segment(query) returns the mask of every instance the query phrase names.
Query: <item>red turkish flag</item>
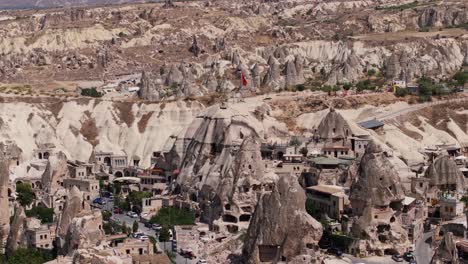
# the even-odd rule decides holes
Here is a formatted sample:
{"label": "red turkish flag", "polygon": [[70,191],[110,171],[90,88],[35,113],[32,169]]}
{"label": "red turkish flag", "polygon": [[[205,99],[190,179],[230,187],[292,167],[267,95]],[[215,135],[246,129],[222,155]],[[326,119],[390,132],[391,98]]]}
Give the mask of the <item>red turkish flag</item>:
{"label": "red turkish flag", "polygon": [[241,71],[241,76],[242,86],[247,86],[248,83],[243,73]]}

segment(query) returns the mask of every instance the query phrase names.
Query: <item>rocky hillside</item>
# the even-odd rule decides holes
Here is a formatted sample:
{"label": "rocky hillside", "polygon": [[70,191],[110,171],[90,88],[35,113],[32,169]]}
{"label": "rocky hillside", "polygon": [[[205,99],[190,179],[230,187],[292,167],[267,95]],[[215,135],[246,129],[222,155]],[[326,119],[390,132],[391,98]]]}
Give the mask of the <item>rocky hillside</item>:
{"label": "rocky hillside", "polygon": [[239,88],[241,71],[248,81],[247,89],[259,91],[278,90],[313,81],[335,83],[354,82],[366,77],[368,71],[373,70],[382,79],[403,78],[409,80],[425,75],[442,78],[452,75],[468,62],[468,42],[465,27],[468,20],[468,12],[462,1],[431,1],[407,2],[383,0],[379,1],[347,1],[325,2],[293,1],[269,2],[247,1],[242,2],[220,1],[206,2],[202,1],[178,2],[174,4],[140,4],[115,6],[44,10],[39,12],[25,11],[0,11],[0,78],[5,82],[24,82],[46,85],[49,80],[105,80],[120,74],[145,72],[140,96],[145,99],[156,100],[169,97],[194,96],[215,92],[224,92]]}
{"label": "rocky hillside", "polygon": [[[8,97],[1,100],[0,107],[0,141],[13,140],[23,151],[24,159],[29,160],[39,144],[52,143],[69,158],[87,161],[91,155],[92,150],[109,151],[121,154],[124,149],[129,158],[135,155],[142,157],[142,166],[149,166],[151,153],[157,150],[170,150],[177,136],[180,140],[177,149],[179,157],[183,158],[190,143],[189,126],[206,106],[196,101],[182,101],[167,103],[114,102],[106,100],[73,99],[63,100],[42,98],[34,99],[28,98]],[[422,148],[439,144],[460,144],[468,142],[468,116],[466,101],[432,105],[409,105],[405,102],[399,102],[395,97],[388,95],[351,96],[347,98],[336,98],[331,102],[319,97],[304,94],[290,95],[285,94],[269,100],[264,100],[265,96],[247,98],[246,102],[228,103],[239,115],[235,115],[237,119],[248,117],[248,127],[256,131],[262,131],[259,135],[261,140],[277,141],[285,140],[288,132],[293,133],[300,132],[310,136],[328,111],[327,107],[333,102],[336,109],[350,125],[352,130],[359,129],[360,133],[368,133],[377,141],[385,144],[393,150],[393,163],[397,165],[403,178],[410,173],[405,163],[410,164],[423,160],[423,155],[419,152]],[[355,123],[375,118],[383,118],[386,123],[382,132],[364,131]],[[267,117],[262,117],[259,106],[265,103],[271,108]],[[214,140],[203,138],[204,133],[196,138],[200,144]],[[191,148],[199,149],[201,145],[191,144]],[[197,123],[193,123],[192,135],[197,127]],[[239,137],[240,133],[234,132],[233,136]],[[219,137],[215,140],[225,140]]]}
{"label": "rocky hillside", "polygon": [[100,5],[117,4],[135,2],[139,2],[134,0],[80,0],[76,1],[70,0],[4,0],[0,2],[0,9],[13,9],[36,8],[43,8],[58,7],[62,7],[86,5]]}
{"label": "rocky hillside", "polygon": [[118,153],[124,152],[130,157],[134,155],[145,157],[142,161],[143,166],[149,166],[151,153],[162,148],[171,135],[176,134],[191,122],[196,114],[200,111],[201,105],[197,103],[188,103],[184,102],[161,104],[143,104],[90,100],[73,100],[69,101],[43,100],[35,102],[19,102],[15,101],[1,103],[0,124],[0,141],[13,140],[22,149],[26,159],[30,159],[39,144],[50,143],[55,144],[57,151],[62,150],[69,158],[87,161],[91,155],[93,149]]}

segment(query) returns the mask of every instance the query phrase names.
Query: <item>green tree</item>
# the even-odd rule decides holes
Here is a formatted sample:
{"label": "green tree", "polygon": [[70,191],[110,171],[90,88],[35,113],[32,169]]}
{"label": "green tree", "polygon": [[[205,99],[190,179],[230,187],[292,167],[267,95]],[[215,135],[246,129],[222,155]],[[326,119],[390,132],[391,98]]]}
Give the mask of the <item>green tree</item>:
{"label": "green tree", "polygon": [[346,90],[350,90],[352,88],[352,84],[348,82],[344,84],[343,85],[343,89]]}
{"label": "green tree", "polygon": [[305,147],[301,148],[299,152],[305,157],[307,157],[308,151],[309,150]]}
{"label": "green tree", "polygon": [[[152,197],[152,193],[151,192],[139,191],[133,191],[129,193],[126,199],[127,203],[129,203],[128,207],[130,207],[130,205],[135,206],[139,209],[142,207],[142,199],[144,198],[148,198]],[[138,214],[139,212],[139,210],[135,210],[133,211],[137,211]],[[133,208],[129,208],[129,210],[133,210]]]}
{"label": "green tree", "polygon": [[408,95],[408,90],[405,88],[403,88],[397,87],[395,91],[395,95],[398,97],[406,97],[404,96]]}
{"label": "green tree", "polygon": [[367,73],[368,76],[372,76],[376,75],[377,71],[376,70],[372,68],[373,69],[369,69]]}
{"label": "green tree", "polygon": [[300,85],[296,85],[296,90],[299,91],[304,91],[305,89],[305,85],[303,84],[298,84]]}
{"label": "green tree", "polygon": [[453,78],[456,82],[457,85],[463,87],[468,81],[468,71],[461,71],[457,73],[453,76]]}
{"label": "green tree", "polygon": [[175,225],[193,225],[195,222],[195,217],[194,213],[190,211],[185,209],[181,209],[174,207],[164,207],[166,208],[161,208],[159,212],[150,219],[150,223],[159,223],[162,227],[167,226],[165,227],[171,228]]}
{"label": "green tree", "polygon": [[42,224],[51,223],[53,222],[54,212],[53,208],[48,208],[41,206],[35,206],[30,210],[26,210],[26,216],[29,217],[35,217],[39,219],[40,219]]}
{"label": "green tree", "polygon": [[297,147],[301,145],[302,143],[300,139],[296,137],[292,137],[289,142],[289,146],[293,146]]}
{"label": "green tree", "polygon": [[151,243],[152,243],[153,247],[153,251],[156,252],[157,252],[157,245],[156,247],[157,243],[157,239],[153,236],[148,236]]}
{"label": "green tree", "polygon": [[82,96],[95,97],[95,98],[102,97],[102,94],[96,90],[96,88],[92,87],[94,88],[85,88],[81,90],[81,94]]}
{"label": "green tree", "polygon": [[126,222],[123,222],[121,226],[121,228],[123,233],[127,233],[127,227]]}
{"label": "green tree", "polygon": [[8,257],[7,264],[41,264],[46,262],[50,260],[42,253],[35,249],[21,248],[20,248],[15,251]]}
{"label": "green tree", "polygon": [[114,234],[113,230],[112,225],[111,223],[103,223],[103,229],[106,235]]}
{"label": "green tree", "polygon": [[360,92],[366,90],[374,90],[375,88],[375,87],[371,85],[370,80],[366,79],[368,80],[360,81],[356,84],[356,88],[358,92]]}
{"label": "green tree", "polygon": [[102,219],[105,221],[109,221],[112,215],[112,213],[110,211],[105,210],[101,211],[102,217]]}
{"label": "green tree", "polygon": [[159,240],[160,242],[164,242],[169,241],[170,236],[169,229],[167,226],[162,226],[159,236]]}
{"label": "green tree", "polygon": [[138,222],[136,220],[133,222],[132,229],[133,233],[134,233],[138,232],[139,226]]}
{"label": "green tree", "polygon": [[34,192],[33,192],[30,184],[28,183],[19,183],[16,185],[17,199],[22,206],[25,207],[30,205],[33,201],[35,197]]}

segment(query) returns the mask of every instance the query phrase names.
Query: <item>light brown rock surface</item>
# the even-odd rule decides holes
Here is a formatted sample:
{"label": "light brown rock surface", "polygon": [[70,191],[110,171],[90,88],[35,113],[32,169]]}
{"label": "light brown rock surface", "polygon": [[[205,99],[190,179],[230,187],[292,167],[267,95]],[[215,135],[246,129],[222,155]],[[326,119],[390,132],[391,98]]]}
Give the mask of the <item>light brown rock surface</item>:
{"label": "light brown rock surface", "polygon": [[6,246],[6,255],[10,254],[19,248],[23,248],[27,247],[27,240],[25,232],[26,225],[26,215],[23,207],[19,205],[15,207],[15,213],[11,224]]}
{"label": "light brown rock surface", "polygon": [[371,141],[367,147],[366,151],[362,158],[358,171],[358,179],[351,185],[350,192],[350,200],[355,220],[352,229],[352,234],[360,239],[354,246],[363,254],[371,254],[383,255],[387,250],[403,253],[409,245],[407,232],[402,226],[401,213],[402,205],[405,195],[398,173],[389,160],[385,151],[375,141]]}
{"label": "light brown rock surface", "polygon": [[260,199],[256,208],[248,229],[243,250],[243,255],[247,263],[260,263],[264,261],[274,262],[275,259],[280,260],[283,256],[288,261],[300,260],[306,256],[302,255],[314,255],[319,241],[322,235],[322,225],[306,212],[305,207],[306,196],[303,189],[299,184],[295,176],[289,175],[280,178],[272,192],[263,194]]}
{"label": "light brown rock surface", "polygon": [[10,225],[10,214],[8,209],[9,207],[8,197],[9,175],[9,169],[8,162],[5,158],[3,151],[0,151],[0,206],[1,210],[0,217],[0,241],[2,250],[6,245],[7,237],[9,233]]}
{"label": "light brown rock surface", "polygon": [[463,191],[466,187],[466,182],[465,178],[453,159],[446,155],[440,155],[433,160],[425,172],[425,177],[430,179],[430,186],[436,186],[440,188],[447,188],[451,190]]}
{"label": "light brown rock surface", "polygon": [[57,240],[59,243],[59,252],[63,254],[71,254],[75,249],[92,247],[98,245],[102,242],[104,235],[102,228],[102,216],[100,211],[92,211],[88,203],[84,201],[83,194],[75,186],[69,191],[63,211],[59,219],[57,227]]}
{"label": "light brown rock surface", "polygon": [[453,234],[450,232],[446,232],[448,233],[445,233],[443,238],[439,245],[436,249],[433,257],[431,261],[431,264],[444,264],[448,263],[452,264],[456,264],[460,263],[458,256],[458,252]]}

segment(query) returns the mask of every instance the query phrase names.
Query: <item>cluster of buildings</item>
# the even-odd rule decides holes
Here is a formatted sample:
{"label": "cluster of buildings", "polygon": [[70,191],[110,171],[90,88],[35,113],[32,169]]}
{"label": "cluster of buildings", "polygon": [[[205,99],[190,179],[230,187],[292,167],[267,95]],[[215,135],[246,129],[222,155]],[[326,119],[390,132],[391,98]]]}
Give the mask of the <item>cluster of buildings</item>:
{"label": "cluster of buildings", "polygon": [[[94,152],[89,162],[74,161],[70,160],[51,143],[38,145],[30,161],[24,163],[22,152],[13,142],[8,141],[0,144],[2,155],[2,160],[7,168],[3,177],[8,178],[5,184],[5,199],[8,204],[8,215],[16,217],[22,217],[19,210],[27,211],[39,207],[53,209],[53,218],[51,222],[42,223],[37,217],[26,217],[24,226],[20,229],[23,245],[29,247],[47,251],[51,251],[69,243],[67,235],[63,237],[64,222],[72,226],[74,217],[64,216],[70,212],[78,214],[76,219],[83,217],[86,222],[86,230],[92,230],[102,235],[99,241],[101,248],[86,248],[92,256],[95,249],[100,255],[104,251],[108,252],[110,256],[117,256],[129,263],[171,263],[168,257],[163,254],[154,254],[161,251],[148,239],[129,238],[125,235],[104,235],[103,226],[108,222],[102,219],[100,209],[93,207],[93,200],[101,196],[102,186],[108,183],[119,181],[122,183],[122,191],[143,190],[154,193],[154,197],[145,199],[141,207],[142,212],[154,214],[163,206],[177,206],[195,209],[193,204],[183,202],[177,197],[163,197],[159,195],[167,191],[166,182],[173,174],[164,169],[153,166],[153,169],[143,170],[138,168],[139,158],[135,156],[130,159],[125,155],[108,152]],[[20,210],[16,189],[17,184],[29,184],[34,195],[33,202]],[[81,199],[83,205],[81,209],[71,209],[71,198],[74,194],[79,196],[75,199]],[[59,257],[56,263],[67,263],[67,258]],[[155,153],[154,164],[162,164]],[[10,238],[3,237],[5,246]],[[14,229],[19,228],[13,224],[9,228]],[[8,245],[3,251],[9,251]]]}
{"label": "cluster of buildings", "polygon": [[[229,240],[228,233],[235,234],[248,229],[254,210],[251,201],[252,195],[273,190],[278,176],[292,174],[298,178],[314,210],[314,217],[325,221],[330,234],[344,236],[347,242],[336,246],[349,253],[359,256],[393,254],[412,250],[425,231],[434,230],[434,241],[440,241],[444,232],[454,233],[462,256],[467,249],[468,241],[466,236],[467,224],[465,213],[466,190],[468,186],[468,146],[441,145],[421,152],[427,156],[424,163],[411,167],[414,174],[410,179],[410,189],[403,187],[400,177],[390,161],[393,155],[392,151],[381,147],[371,140],[368,130],[380,133],[384,124],[376,119],[352,125],[331,108],[309,137],[293,137],[285,144],[275,144],[261,143],[259,155],[266,172],[261,182],[251,179],[247,187],[240,186],[237,203],[223,203],[220,218],[209,225],[199,223],[194,226],[176,226],[173,231],[177,248],[195,251],[202,256],[207,247],[215,248],[223,241]],[[133,191],[143,191],[151,193],[152,197],[144,198],[139,209],[141,221],[147,221],[163,207],[175,207],[188,209],[200,215],[201,207],[197,198],[171,194],[180,171],[171,164],[170,155],[166,152],[153,152],[151,158],[151,167],[144,169],[140,167],[140,157],[117,153],[95,151],[88,162],[70,161],[51,144],[39,145],[34,152],[34,159],[26,164],[22,159],[22,151],[10,141],[0,145],[8,165],[14,176],[8,187],[8,201],[11,215],[15,215],[15,186],[19,183],[30,183],[36,198],[25,210],[40,206],[54,209],[54,222],[45,224],[33,223],[24,231],[28,246],[48,250],[56,247],[57,233],[57,222],[67,205],[67,197],[70,190],[77,189],[82,195],[83,201],[89,204],[96,198],[101,196],[102,183],[120,183],[124,196]],[[104,238],[111,246],[105,249],[111,254],[124,258],[129,255],[134,263],[146,263],[154,251],[153,245],[146,240],[128,238],[124,235],[109,235]],[[245,158],[251,160],[252,164],[241,160],[243,168],[255,175],[254,154],[248,152]]]}

